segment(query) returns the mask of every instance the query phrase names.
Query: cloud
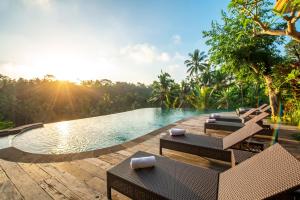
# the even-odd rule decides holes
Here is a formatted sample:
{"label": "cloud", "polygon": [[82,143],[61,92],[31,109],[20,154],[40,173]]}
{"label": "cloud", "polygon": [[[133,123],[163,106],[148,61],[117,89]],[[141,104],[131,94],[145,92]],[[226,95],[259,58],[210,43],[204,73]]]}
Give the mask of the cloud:
{"label": "cloud", "polygon": [[178,45],[182,43],[182,40],[180,35],[176,34],[177,35],[173,35],[171,39],[173,44]]}
{"label": "cloud", "polygon": [[[13,58],[7,55],[0,59],[0,73],[13,78],[30,78],[37,77],[41,78],[46,74],[53,74],[56,78],[73,80],[100,79],[107,78],[116,81],[124,81],[150,83],[156,79],[161,70],[166,71],[172,75],[178,81],[183,79],[185,75],[185,68],[183,64],[184,56],[178,52],[166,51],[161,49],[150,43],[138,43],[126,46],[110,45],[92,46],[94,45],[71,45],[67,42],[63,43],[59,43],[59,47],[55,44],[40,45],[35,45],[28,48],[22,48],[16,52],[17,56]],[[9,57],[12,59],[4,59]]]}
{"label": "cloud", "polygon": [[180,67],[180,65],[178,64],[173,64],[166,66],[166,69],[165,70],[169,73],[173,73],[177,71]]}
{"label": "cloud", "polygon": [[162,50],[151,44],[147,43],[139,43],[130,45],[120,48],[120,56],[118,60],[118,66],[126,66],[127,70],[127,74],[131,73],[135,78],[140,77],[144,77],[142,81],[149,83],[156,79],[161,70],[165,71],[171,74],[174,79],[178,81],[184,79],[186,72],[186,68],[183,63],[185,58],[181,53],[177,52],[171,52]]}
{"label": "cloud", "polygon": [[165,52],[163,52],[158,56],[158,60],[165,62],[167,62],[171,60],[171,58],[169,54]]}
{"label": "cloud", "polygon": [[161,52],[154,46],[147,43],[143,43],[139,44],[129,45],[120,49],[120,54],[126,58],[130,59],[135,62],[138,63],[153,63],[157,61],[165,62],[169,62],[171,60],[171,56],[166,52]]}
{"label": "cloud", "polygon": [[27,6],[32,6],[40,8],[44,10],[50,10],[51,8],[51,0],[23,0],[23,4]]}
{"label": "cloud", "polygon": [[11,61],[0,61],[0,70],[2,74],[13,78],[18,78],[22,76],[19,76],[21,73],[23,78],[29,78],[38,77],[41,73],[41,68],[34,67],[34,68],[28,66],[23,64],[18,63]]}
{"label": "cloud", "polygon": [[122,55],[138,63],[150,63],[154,61],[155,59],[155,47],[146,43],[141,44],[129,45],[123,48],[122,47],[120,51],[121,55]]}

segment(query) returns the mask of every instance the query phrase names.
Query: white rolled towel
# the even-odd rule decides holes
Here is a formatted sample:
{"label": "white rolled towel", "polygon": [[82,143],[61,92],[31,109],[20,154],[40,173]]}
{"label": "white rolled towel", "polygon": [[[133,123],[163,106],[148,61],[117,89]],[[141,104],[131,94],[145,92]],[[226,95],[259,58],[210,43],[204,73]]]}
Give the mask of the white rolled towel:
{"label": "white rolled towel", "polygon": [[155,156],[147,156],[147,157],[131,158],[130,165],[132,169],[136,169],[143,168],[153,167],[154,166],[156,161]]}
{"label": "white rolled towel", "polygon": [[210,117],[208,118],[216,118],[220,117],[220,114],[216,113],[210,114]]}
{"label": "white rolled towel", "polygon": [[207,119],[206,122],[208,123],[212,123],[216,122],[216,119]]}
{"label": "white rolled towel", "polygon": [[169,132],[171,136],[175,136],[184,135],[186,132],[186,130],[181,128],[171,128],[173,129],[169,130]]}

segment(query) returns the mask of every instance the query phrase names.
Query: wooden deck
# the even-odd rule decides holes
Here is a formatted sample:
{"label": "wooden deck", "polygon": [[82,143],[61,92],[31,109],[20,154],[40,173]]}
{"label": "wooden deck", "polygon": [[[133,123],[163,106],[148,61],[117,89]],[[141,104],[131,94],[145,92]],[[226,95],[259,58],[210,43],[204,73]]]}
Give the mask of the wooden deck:
{"label": "wooden deck", "polygon": [[[49,199],[106,199],[106,170],[120,162],[137,151],[143,151],[158,154],[159,134],[151,137],[142,143],[137,142],[127,143],[128,147],[122,150],[112,153],[105,154],[95,158],[88,158],[66,162],[38,163],[30,163],[12,162],[0,159],[0,199],[34,199],[38,200]],[[229,168],[229,164],[206,159],[200,157],[172,151],[164,150],[164,155],[177,160],[199,166],[206,167],[221,171]],[[199,134],[203,134],[203,122],[206,117],[197,117],[177,124],[178,127],[184,127],[190,132]],[[285,127],[282,131],[283,138],[279,142],[284,146],[295,156],[300,160],[300,153],[299,142],[294,141],[288,136],[289,130]],[[122,195],[113,191],[113,199],[128,199]],[[220,133],[212,132],[208,133],[221,137]],[[292,127],[293,131],[299,131]]]}

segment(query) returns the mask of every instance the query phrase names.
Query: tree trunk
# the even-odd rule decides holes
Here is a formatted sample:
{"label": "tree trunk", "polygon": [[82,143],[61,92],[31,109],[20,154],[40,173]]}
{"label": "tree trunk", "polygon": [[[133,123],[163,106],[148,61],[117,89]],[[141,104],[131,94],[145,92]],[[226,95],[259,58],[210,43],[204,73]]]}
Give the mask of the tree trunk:
{"label": "tree trunk", "polygon": [[269,100],[271,108],[272,114],[273,117],[277,117],[279,114],[279,105],[278,96],[278,92],[273,86],[273,78],[269,75],[264,75],[264,78],[266,82],[266,86],[268,90],[269,96]]}
{"label": "tree trunk", "polygon": [[241,90],[241,102],[243,108],[244,106],[244,101],[243,90],[243,86],[242,84],[240,88]]}
{"label": "tree trunk", "polygon": [[256,103],[256,107],[259,107],[259,85],[260,84],[256,83],[255,88],[255,95],[256,95],[255,99]]}

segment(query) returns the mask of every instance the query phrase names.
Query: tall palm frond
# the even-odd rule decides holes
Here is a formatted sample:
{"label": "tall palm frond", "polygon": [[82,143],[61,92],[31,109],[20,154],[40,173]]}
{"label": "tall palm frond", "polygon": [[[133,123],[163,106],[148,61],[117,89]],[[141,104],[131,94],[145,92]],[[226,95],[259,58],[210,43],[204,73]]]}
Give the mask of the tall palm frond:
{"label": "tall palm frond", "polygon": [[190,76],[197,75],[195,76],[199,75],[200,72],[204,70],[207,64],[205,59],[207,58],[207,57],[204,52],[200,52],[197,48],[193,53],[189,53],[188,55],[190,59],[185,60],[184,64],[186,65],[188,69],[187,72],[188,72]]}

